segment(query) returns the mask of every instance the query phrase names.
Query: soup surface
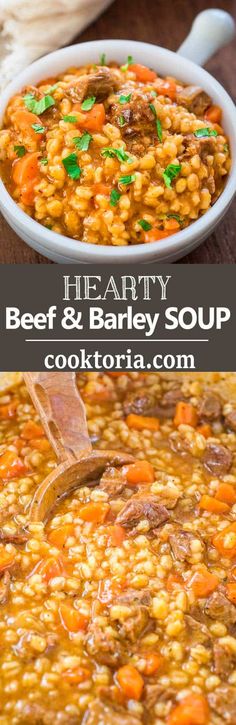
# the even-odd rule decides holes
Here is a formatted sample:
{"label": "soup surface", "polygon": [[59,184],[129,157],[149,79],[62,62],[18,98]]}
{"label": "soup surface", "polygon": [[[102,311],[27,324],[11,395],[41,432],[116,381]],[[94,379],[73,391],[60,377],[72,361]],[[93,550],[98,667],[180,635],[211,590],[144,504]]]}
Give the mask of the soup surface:
{"label": "soup surface", "polygon": [[222,113],[204,90],[193,85],[185,86],[173,78],[161,78],[152,70],[136,63],[130,56],[121,68],[115,62],[107,66],[105,57],[100,57],[100,64],[68,69],[58,77],[44,80],[37,87],[28,86],[9,101],[0,137],[0,152],[1,174],[9,192],[24,211],[48,228],[72,238],[92,244],[123,246],[162,240],[184,228],[203,215],[221,194],[230,166],[230,152],[227,138],[221,124]]}
{"label": "soup surface", "polygon": [[0,626],[1,640],[0,725],[147,725],[236,725],[236,379],[235,374],[96,374],[78,375],[78,384],[86,405],[90,436],[95,448],[118,449],[134,454],[134,463],[119,469],[108,468],[95,488],[82,487],[61,501],[47,523],[29,521],[29,506],[37,486],[57,463],[23,384],[18,378],[1,392],[0,409],[1,542],[0,547]]}

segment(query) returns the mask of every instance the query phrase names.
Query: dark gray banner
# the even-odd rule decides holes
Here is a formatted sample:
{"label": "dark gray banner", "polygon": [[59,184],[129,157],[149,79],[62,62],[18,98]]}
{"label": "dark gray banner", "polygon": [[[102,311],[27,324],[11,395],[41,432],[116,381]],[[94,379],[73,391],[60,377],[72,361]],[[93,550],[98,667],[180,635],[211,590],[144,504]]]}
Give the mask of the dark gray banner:
{"label": "dark gray banner", "polygon": [[98,370],[201,370],[230,371],[235,370],[234,348],[235,330],[235,300],[236,272],[234,266],[194,265],[153,265],[131,267],[126,265],[114,267],[61,265],[57,266],[5,265],[0,268],[0,331],[1,347],[0,370],[6,370]]}

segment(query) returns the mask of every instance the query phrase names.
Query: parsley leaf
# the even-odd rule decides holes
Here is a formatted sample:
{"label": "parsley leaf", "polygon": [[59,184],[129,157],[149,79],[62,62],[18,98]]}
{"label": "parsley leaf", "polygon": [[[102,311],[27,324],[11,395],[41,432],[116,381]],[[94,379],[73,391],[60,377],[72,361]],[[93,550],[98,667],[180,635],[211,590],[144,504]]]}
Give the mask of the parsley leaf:
{"label": "parsley leaf", "polygon": [[227,153],[229,152],[229,144],[227,143],[225,143],[223,147],[224,152]]}
{"label": "parsley leaf", "polygon": [[77,118],[76,116],[71,115],[67,115],[63,116],[63,118],[64,123],[65,122],[72,123],[76,123],[78,119]]}
{"label": "parsley leaf", "polygon": [[85,99],[81,105],[81,109],[84,111],[90,111],[93,107],[96,101],[96,97],[94,96],[91,97],[86,99]]}
{"label": "parsley leaf", "polygon": [[132,56],[128,56],[127,61],[125,65],[121,66],[121,71],[125,72],[126,71],[127,71],[130,65],[133,64],[133,58]]}
{"label": "parsley leaf", "polygon": [[100,65],[102,66],[106,65],[106,54],[104,53],[100,55]]}
{"label": "parsley leaf", "polygon": [[183,223],[183,219],[177,214],[173,213],[169,213],[165,216],[170,219],[174,219],[181,224]]}
{"label": "parsley leaf", "polygon": [[155,117],[157,116],[156,108],[155,107],[153,103],[150,103],[149,106],[151,110]]}
{"label": "parsley leaf", "polygon": [[89,147],[92,137],[90,133],[85,132],[81,137],[75,137],[73,140],[75,145],[77,149],[83,151],[87,151]]}
{"label": "parsley leaf", "polygon": [[54,85],[49,88],[49,93],[53,93],[58,87],[58,83],[55,83]]}
{"label": "parsley leaf", "polygon": [[22,158],[26,153],[26,149],[25,146],[21,145],[15,145],[14,148],[15,153],[17,154],[18,158]]}
{"label": "parsley leaf", "polygon": [[195,131],[194,134],[197,138],[201,138],[205,137],[216,136],[218,135],[217,131],[209,128],[207,127],[203,128],[200,128]]}
{"label": "parsley leaf", "polygon": [[161,122],[159,118],[157,118],[156,123],[157,131],[157,135],[160,142],[162,142],[163,136],[162,130],[162,126]]}
{"label": "parsley leaf", "polygon": [[152,229],[152,225],[144,219],[142,219],[138,221],[138,223],[140,226],[144,231],[148,231]]}
{"label": "parsley leaf", "polygon": [[128,155],[123,148],[116,149],[112,147],[106,147],[101,151],[101,155],[105,158],[112,158],[116,157],[120,162],[125,162],[129,160],[129,156]]}
{"label": "parsley leaf", "polygon": [[35,123],[33,124],[32,125],[33,130],[37,133],[41,133],[40,134],[45,132],[45,130],[46,130],[44,126],[40,124]]}
{"label": "parsley leaf", "polygon": [[45,156],[45,158],[41,158],[40,161],[40,163],[44,166],[48,165],[48,160]]}
{"label": "parsley leaf", "polygon": [[36,99],[34,95],[32,94],[26,94],[24,97],[24,101],[26,108],[37,115],[40,115],[46,111],[46,110],[55,105],[55,100],[50,95],[46,95],[38,101]]}
{"label": "parsley leaf", "polygon": [[171,188],[172,180],[179,175],[179,174],[181,170],[181,166],[180,164],[174,165],[176,164],[169,164],[163,173],[163,179],[164,177],[165,185],[169,188]]}
{"label": "parsley leaf", "polygon": [[77,156],[75,153],[71,153],[71,154],[62,160],[64,166],[67,172],[67,173],[71,178],[76,180],[80,178],[82,171],[80,167],[78,165]]}
{"label": "parsley leaf", "polygon": [[120,178],[118,183],[122,185],[128,185],[135,182],[136,178],[136,175],[134,174],[130,175],[126,175]]}
{"label": "parsley leaf", "polygon": [[119,99],[119,103],[122,105],[126,104],[126,103],[130,102],[132,95],[131,93],[127,95],[120,95]]}
{"label": "parsley leaf", "polygon": [[121,195],[116,189],[114,189],[111,191],[110,198],[110,205],[115,207],[118,203],[119,199],[120,199]]}
{"label": "parsley leaf", "polygon": [[122,115],[124,114],[120,115],[119,120],[118,118],[119,124],[122,128],[125,124],[126,123],[124,115]]}

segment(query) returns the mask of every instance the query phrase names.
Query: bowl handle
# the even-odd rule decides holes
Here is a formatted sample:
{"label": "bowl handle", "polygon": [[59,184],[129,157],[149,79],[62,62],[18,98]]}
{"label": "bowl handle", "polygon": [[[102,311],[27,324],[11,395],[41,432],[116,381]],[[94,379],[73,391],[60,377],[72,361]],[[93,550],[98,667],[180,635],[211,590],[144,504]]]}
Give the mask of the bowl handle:
{"label": "bowl handle", "polygon": [[208,9],[197,15],[193,23],[190,33],[177,52],[182,56],[202,66],[210,59],[212,55],[231,41],[235,34],[235,23],[233,17],[228,13],[219,9]]}

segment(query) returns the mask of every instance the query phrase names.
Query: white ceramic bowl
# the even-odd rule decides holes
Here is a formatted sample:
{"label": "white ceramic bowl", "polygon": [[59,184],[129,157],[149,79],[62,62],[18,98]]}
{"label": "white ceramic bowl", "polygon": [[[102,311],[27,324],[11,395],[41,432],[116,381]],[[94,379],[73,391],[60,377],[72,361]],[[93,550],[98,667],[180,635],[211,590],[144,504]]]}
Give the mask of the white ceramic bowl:
{"label": "white ceramic bowl", "polygon": [[234,36],[234,22],[228,14],[221,10],[206,10],[196,18],[190,34],[177,53],[150,44],[125,40],[105,40],[79,44],[64,48],[42,58],[31,65],[11,82],[2,95],[0,100],[1,118],[10,98],[28,84],[36,84],[41,80],[49,76],[55,76],[71,66],[78,66],[97,61],[101,53],[105,53],[108,60],[114,59],[123,64],[128,55],[132,55],[136,61],[153,68],[162,76],[173,76],[188,84],[194,84],[202,87],[223,110],[223,126],[229,137],[233,162],[232,169],[223,192],[217,201],[206,214],[185,229],[161,241],[126,247],[98,246],[76,241],[47,229],[24,213],[13,200],[0,179],[0,208],[5,218],[13,229],[27,244],[46,257],[60,263],[145,263],[153,261],[172,262],[193,250],[210,234],[225,214],[236,191],[236,108],[226,91],[214,78],[197,64],[206,62],[212,53],[227,43]]}

